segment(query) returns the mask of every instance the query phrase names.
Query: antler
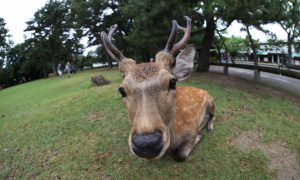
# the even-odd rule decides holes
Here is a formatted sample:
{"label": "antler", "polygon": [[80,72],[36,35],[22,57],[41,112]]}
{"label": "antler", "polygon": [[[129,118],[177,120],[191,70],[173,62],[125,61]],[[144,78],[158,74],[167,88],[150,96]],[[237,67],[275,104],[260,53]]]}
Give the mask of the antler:
{"label": "antler", "polygon": [[[182,48],[188,41],[190,37],[191,29],[191,20],[188,16],[184,16],[187,22],[186,28],[179,26],[176,20],[173,20],[172,23],[172,30],[169,38],[165,47],[164,52],[166,52],[172,55],[178,50]],[[185,33],[184,34],[183,38],[180,41],[175,44],[174,44],[175,42],[178,29],[178,28]]]}
{"label": "antler", "polygon": [[112,58],[118,61],[121,61],[126,58],[118,48],[111,42],[113,34],[116,30],[118,26],[115,24],[116,25],[112,25],[109,29],[109,31],[108,36],[105,31],[101,32],[101,38],[103,43],[106,50]]}

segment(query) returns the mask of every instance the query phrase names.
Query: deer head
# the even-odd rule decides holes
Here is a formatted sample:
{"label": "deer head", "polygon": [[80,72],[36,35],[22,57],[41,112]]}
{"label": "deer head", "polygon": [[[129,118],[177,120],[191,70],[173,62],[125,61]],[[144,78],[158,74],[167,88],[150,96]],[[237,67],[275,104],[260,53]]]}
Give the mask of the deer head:
{"label": "deer head", "polygon": [[[191,31],[191,19],[186,16],[187,24],[185,28],[178,25],[175,19],[172,22],[172,30],[170,36],[164,49],[156,54],[155,58],[155,62],[137,64],[135,60],[125,57],[122,53],[112,42],[112,37],[118,26],[116,25],[111,26],[108,34],[102,31],[101,36],[104,46],[111,57],[119,62],[119,70],[125,76],[119,88],[124,103],[128,111],[129,117],[132,123],[132,126],[129,137],[128,142],[130,150],[135,154],[143,158],[150,159],[160,158],[170,146],[170,130],[175,113],[176,101],[175,103],[176,91],[176,82],[184,80],[190,75],[193,68],[193,62],[195,54],[195,48],[192,46],[188,46],[178,54],[174,68],[172,67],[174,60],[173,55],[183,47],[188,42]],[[175,44],[176,37],[178,29],[184,32],[183,38]]]}

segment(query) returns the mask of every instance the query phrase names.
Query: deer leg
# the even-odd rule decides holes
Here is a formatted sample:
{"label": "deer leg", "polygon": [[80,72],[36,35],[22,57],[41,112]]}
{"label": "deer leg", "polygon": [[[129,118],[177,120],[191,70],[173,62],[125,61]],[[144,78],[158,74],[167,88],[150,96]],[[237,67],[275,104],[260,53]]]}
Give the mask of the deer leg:
{"label": "deer leg", "polygon": [[215,119],[215,116],[213,115],[209,115],[211,116],[207,124],[207,131],[211,133],[213,130],[213,123]]}
{"label": "deer leg", "polygon": [[207,125],[207,130],[208,132],[212,132],[213,130],[213,123],[215,119],[214,110],[214,104],[211,105],[207,107],[207,112],[206,117],[208,118]]}
{"label": "deer leg", "polygon": [[175,158],[179,161],[182,161],[186,159],[189,155],[195,145],[200,141],[203,136],[202,134],[198,134],[195,138],[188,138],[182,143],[178,149],[174,151]]}

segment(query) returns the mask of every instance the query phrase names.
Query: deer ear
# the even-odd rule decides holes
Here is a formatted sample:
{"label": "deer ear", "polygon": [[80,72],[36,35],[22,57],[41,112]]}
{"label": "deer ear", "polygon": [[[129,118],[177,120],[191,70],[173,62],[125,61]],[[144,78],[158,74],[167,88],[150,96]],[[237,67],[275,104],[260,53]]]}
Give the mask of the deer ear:
{"label": "deer ear", "polygon": [[190,45],[180,52],[176,58],[176,64],[173,70],[173,75],[176,77],[177,81],[181,81],[185,79],[192,73],[196,51],[195,47],[192,45]]}

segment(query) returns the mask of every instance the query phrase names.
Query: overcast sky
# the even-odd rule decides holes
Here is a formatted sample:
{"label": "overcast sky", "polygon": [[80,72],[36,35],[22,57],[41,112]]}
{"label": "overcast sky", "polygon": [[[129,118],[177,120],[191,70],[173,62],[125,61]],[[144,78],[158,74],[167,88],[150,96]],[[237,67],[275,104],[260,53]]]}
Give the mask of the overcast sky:
{"label": "overcast sky", "polygon": [[6,22],[6,26],[9,30],[9,32],[12,36],[13,41],[16,43],[22,43],[24,40],[24,29],[26,29],[26,22],[33,18],[35,12],[44,5],[47,1],[45,0],[0,0],[0,17],[4,18],[5,22]]}
{"label": "overcast sky", "polygon": [[[33,18],[34,13],[45,4],[48,0],[0,0],[0,17],[4,18],[5,22],[6,22],[6,26],[9,30],[9,32],[12,36],[13,41],[16,43],[20,43],[24,42],[24,32],[23,32],[26,27],[26,22]],[[240,31],[241,25],[235,22],[227,30],[230,37],[231,35],[245,37],[245,33]],[[271,30],[276,33],[279,39],[286,39],[286,33],[282,30],[280,26],[276,25],[267,25],[267,29]],[[268,37],[261,32],[255,30],[251,30],[252,36],[256,39],[260,39],[262,42],[266,41]]]}

